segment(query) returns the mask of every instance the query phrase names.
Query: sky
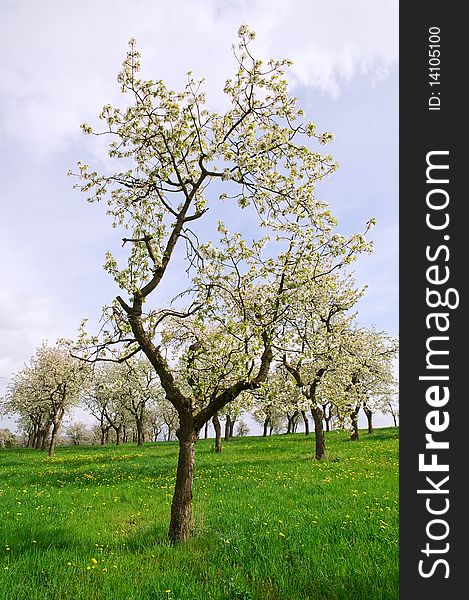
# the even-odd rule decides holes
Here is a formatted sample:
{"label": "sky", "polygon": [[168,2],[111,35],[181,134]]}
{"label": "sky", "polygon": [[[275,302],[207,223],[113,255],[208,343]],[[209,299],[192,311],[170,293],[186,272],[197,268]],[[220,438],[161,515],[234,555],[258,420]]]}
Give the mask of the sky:
{"label": "sky", "polygon": [[112,279],[103,271],[104,254],[116,244],[110,224],[99,207],[87,204],[66,173],[80,160],[101,166],[106,151],[103,143],[91,144],[78,127],[84,122],[95,123],[103,104],[121,102],[117,77],[130,37],[135,37],[142,56],[142,77],[165,80],[172,89],[183,87],[187,70],[206,79],[208,104],[217,110],[224,106],[223,82],[235,70],[231,47],[241,23],[256,31],[255,52],[262,58],[290,58],[294,64],[288,74],[290,89],[320,131],[333,131],[336,140],[326,147],[341,167],[317,188],[318,197],[329,202],[343,232],[359,232],[371,216],[378,221],[371,235],[376,251],[355,264],[357,283],[369,285],[361,304],[359,322],[398,335],[398,0],[331,0],[325,3],[314,0],[223,0],[109,0],[73,2],[69,0],[0,0],[0,172],[2,184],[0,201],[0,396],[13,372],[20,370],[44,339],[53,344],[58,337],[75,337],[81,318],[98,319],[102,305],[110,303],[118,291]]}

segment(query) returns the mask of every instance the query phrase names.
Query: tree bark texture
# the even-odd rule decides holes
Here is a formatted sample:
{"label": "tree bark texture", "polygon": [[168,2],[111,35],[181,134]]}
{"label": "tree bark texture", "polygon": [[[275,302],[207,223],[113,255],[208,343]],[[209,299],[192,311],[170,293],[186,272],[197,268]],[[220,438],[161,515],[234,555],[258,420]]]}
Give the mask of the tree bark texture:
{"label": "tree bark texture", "polygon": [[350,417],[351,417],[352,430],[351,437],[350,436],[351,441],[358,441],[359,439],[358,418],[359,406],[356,407],[356,408],[352,410]]}
{"label": "tree bark texture", "polygon": [[368,433],[368,434],[372,434],[373,432],[373,424],[372,420],[373,418],[373,414],[371,410],[366,407],[364,407],[364,411],[367,419]]}
{"label": "tree bark texture", "polygon": [[50,442],[48,452],[48,454],[50,458],[54,457],[57,438],[59,428],[59,424],[55,423],[54,424],[52,430]]}
{"label": "tree bark texture", "polygon": [[214,427],[215,433],[215,444],[214,449],[216,453],[221,453],[222,449],[221,440],[221,425],[218,416],[218,414],[215,414],[212,418],[212,422]]}
{"label": "tree bark texture", "polygon": [[186,540],[190,534],[192,509],[192,494],[195,460],[195,443],[197,439],[197,433],[193,431],[187,432],[182,432],[178,429],[179,445],[179,451],[177,471],[175,489],[171,507],[171,517],[168,535],[168,539],[172,544]]}
{"label": "tree bark texture", "polygon": [[224,440],[225,442],[229,441],[230,437],[231,427],[231,419],[229,415],[227,414],[226,416],[225,425]]}
{"label": "tree bark texture", "polygon": [[324,431],[323,424],[323,417],[324,415],[322,409],[317,406],[311,408],[311,413],[314,421],[315,429],[315,458],[320,461],[325,455],[326,447]]}
{"label": "tree bark texture", "polygon": [[309,430],[309,421],[307,417],[306,413],[303,409],[301,412],[301,413],[304,423],[305,431],[305,435],[309,435],[310,431]]}

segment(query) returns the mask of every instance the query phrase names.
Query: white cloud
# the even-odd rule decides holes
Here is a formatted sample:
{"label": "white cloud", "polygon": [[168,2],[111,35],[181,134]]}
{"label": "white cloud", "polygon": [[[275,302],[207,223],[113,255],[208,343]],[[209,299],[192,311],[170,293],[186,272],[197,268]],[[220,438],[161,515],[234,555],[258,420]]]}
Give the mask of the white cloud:
{"label": "white cloud", "polygon": [[315,87],[337,96],[343,83],[364,70],[379,78],[396,62],[398,49],[397,18],[397,0],[376,1],[372,0],[331,0],[327,3],[308,0],[267,0],[228,2],[213,0],[134,1],[120,0],[83,0],[79,3],[45,0],[40,2],[16,2],[2,7],[3,30],[0,40],[2,63],[0,75],[0,95],[2,99],[0,126],[4,138],[18,141],[26,146],[36,159],[43,160],[79,135],[78,124],[94,117],[103,103],[116,100],[118,93],[115,77],[123,58],[129,36],[135,36],[143,53],[145,74],[152,78],[163,78],[173,85],[181,85],[181,76],[190,68],[201,76],[207,76],[212,97],[218,94],[224,80],[233,67],[230,48],[240,23],[245,22],[258,32],[257,49],[262,56],[287,56],[295,61],[292,73],[292,82]]}
{"label": "white cloud", "polygon": [[3,290],[0,294],[0,377],[5,378],[13,372],[22,368],[26,357],[33,354],[39,340],[47,340],[53,343],[56,338],[51,339],[51,335],[60,336],[55,317],[56,309],[54,298],[41,295],[32,290],[11,292]]}

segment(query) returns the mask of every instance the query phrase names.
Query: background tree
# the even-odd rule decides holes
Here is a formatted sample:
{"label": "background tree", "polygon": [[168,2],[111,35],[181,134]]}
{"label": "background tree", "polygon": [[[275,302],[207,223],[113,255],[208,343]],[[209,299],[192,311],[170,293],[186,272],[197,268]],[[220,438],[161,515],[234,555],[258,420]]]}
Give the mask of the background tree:
{"label": "background tree", "polygon": [[151,402],[156,402],[161,398],[163,390],[160,385],[155,372],[151,365],[145,360],[131,359],[126,364],[116,367],[120,369],[124,382],[121,392],[122,396],[122,406],[131,416],[135,423],[137,445],[143,445],[146,420],[148,407]]}
{"label": "background tree", "polygon": [[124,425],[128,417],[125,406],[125,397],[128,390],[128,373],[124,365],[106,362],[95,366],[93,378],[84,397],[84,403],[93,416],[98,420],[101,432],[101,444],[107,443],[110,431],[114,432],[116,445],[120,444],[123,440]]}
{"label": "background tree", "polygon": [[242,437],[248,435],[250,429],[243,419],[240,419],[236,428],[236,434],[237,436]]}
{"label": "background tree", "polygon": [[287,319],[284,324],[287,344],[283,346],[283,365],[285,370],[293,379],[296,386],[301,389],[307,401],[302,410],[309,406],[314,423],[315,433],[315,451],[316,459],[324,458],[326,448],[323,423],[324,415],[321,397],[325,394],[324,389],[338,378],[342,377],[343,363],[346,358],[343,349],[343,340],[348,334],[353,316],[349,312],[361,295],[351,278],[339,278],[338,274],[330,271],[319,285],[313,280],[304,286],[298,298],[299,302],[294,320]]}
{"label": "background tree", "polygon": [[[124,233],[124,248],[130,248],[124,267],[109,252],[105,267],[123,290],[111,307],[106,308],[102,335],[90,338],[83,330],[81,341],[88,350],[87,359],[102,358],[110,352],[121,362],[142,351],[158,374],[167,399],[178,413],[179,456],[169,531],[170,542],[186,539],[190,530],[195,444],[202,427],[243,391],[255,389],[266,379],[273,357],[272,345],[279,333],[278,322],[289,308],[289,296],[298,289],[297,268],[306,258],[316,269],[308,274],[318,282],[323,272],[319,266],[330,256],[335,268],[352,260],[356,253],[369,248],[361,234],[345,238],[334,231],[335,223],[327,206],[314,198],[314,184],[337,168],[331,158],[311,148],[311,138],[322,144],[333,138],[329,133],[317,134],[313,123],[299,124],[303,112],[296,107],[296,99],[289,96],[283,70],[288,61],[270,60],[266,65],[252,56],[250,45],[255,35],[242,25],[235,55],[237,64],[234,77],[227,80],[224,88],[231,105],[222,115],[207,110],[202,84],[189,74],[187,86],[180,92],[170,91],[162,81],[145,81],[139,78],[140,58],[133,40],[118,79],[123,93],[130,93],[134,102],[124,110],[106,105],[100,115],[106,126],[99,134],[110,135],[109,157],[122,161],[122,168],[112,174],[100,174],[79,162],[80,187],[93,203],[105,199],[114,225]],[[218,383],[202,398],[194,394],[190,385],[178,383],[173,363],[166,358],[174,348],[164,333],[168,317],[180,323],[194,315],[194,335],[178,348],[184,354],[193,346],[194,363],[211,362],[217,353]],[[217,211],[213,196],[223,188],[222,198],[245,208],[251,242],[239,234],[229,234],[221,223],[207,244],[198,244],[197,230],[206,237],[208,208]],[[160,309],[152,301],[166,283],[170,267],[174,269],[178,241],[186,247],[184,266],[189,284],[178,293],[179,302]],[[214,328],[218,338],[215,349],[205,335],[207,328]],[[93,133],[92,126],[83,125],[84,133]],[[273,237],[267,249],[269,234]]]}
{"label": "background tree", "polygon": [[394,393],[396,381],[393,372],[393,362],[397,355],[398,349],[397,340],[389,336],[385,332],[377,331],[373,328],[357,328],[352,329],[344,344],[348,359],[348,380],[345,386],[344,395],[344,402],[348,408],[351,426],[351,440],[356,442],[359,438],[358,419],[359,409],[363,407],[368,422],[368,432],[372,433],[372,416],[375,411],[381,409],[382,399]]}
{"label": "background tree", "polygon": [[399,409],[399,404],[398,399],[396,395],[392,395],[390,396],[384,396],[381,403],[380,410],[385,414],[391,414],[393,419],[394,427],[398,427]]}
{"label": "background tree", "polygon": [[15,375],[7,393],[4,409],[7,414],[20,414],[28,434],[28,442],[40,449],[48,449],[49,456],[53,457],[61,424],[65,415],[70,409],[78,404],[87,366],[82,362],[71,356],[64,342],[57,342],[53,348],[44,344],[36,350],[36,353],[27,366]]}
{"label": "background tree", "polygon": [[77,445],[89,443],[91,442],[91,431],[85,423],[81,422],[72,422],[66,427],[65,432],[66,436],[70,439],[73,445]]}
{"label": "background tree", "polygon": [[282,419],[284,415],[284,409],[278,401],[276,384],[272,384],[272,378],[276,376],[271,372],[265,382],[257,389],[252,392],[253,398],[253,402],[252,415],[255,421],[263,427],[263,436],[271,435],[274,427],[281,429],[282,425]]}
{"label": "background tree", "polygon": [[0,448],[9,448],[14,447],[18,445],[19,441],[16,435],[7,428],[2,428],[0,431]]}

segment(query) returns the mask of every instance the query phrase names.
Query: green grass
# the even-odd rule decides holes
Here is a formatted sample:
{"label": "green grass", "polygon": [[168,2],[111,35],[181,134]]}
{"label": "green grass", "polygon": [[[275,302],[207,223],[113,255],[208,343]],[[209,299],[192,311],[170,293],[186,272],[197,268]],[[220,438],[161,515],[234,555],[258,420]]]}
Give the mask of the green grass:
{"label": "green grass", "polygon": [[266,438],[238,438],[225,445],[221,456],[212,453],[212,440],[198,441],[194,493],[194,538],[174,548],[168,545],[166,537],[177,454],[177,443],[146,444],[141,450],[135,446],[59,448],[53,461],[35,450],[0,450],[0,599],[5,600],[385,600],[398,599],[398,429],[381,429],[370,436],[364,433],[359,442],[349,442],[343,431],[327,434],[328,459],[321,462],[313,460],[314,436],[295,435]]}

